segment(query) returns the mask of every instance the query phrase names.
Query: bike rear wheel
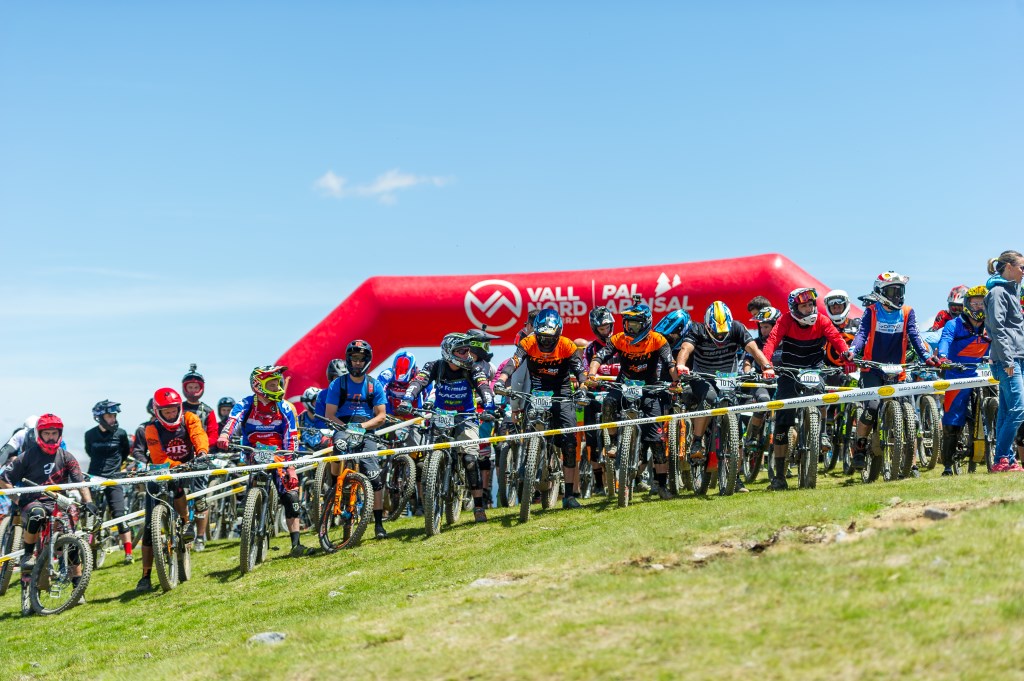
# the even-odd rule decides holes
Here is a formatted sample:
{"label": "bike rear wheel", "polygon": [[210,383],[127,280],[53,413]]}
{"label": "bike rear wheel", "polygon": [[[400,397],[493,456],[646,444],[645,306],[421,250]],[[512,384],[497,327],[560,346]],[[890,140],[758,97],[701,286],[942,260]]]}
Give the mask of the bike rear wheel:
{"label": "bike rear wheel", "polygon": [[[92,570],[92,555],[88,545],[81,537],[69,534],[61,534],[54,542],[47,541],[41,548],[30,579],[29,596],[32,609],[39,615],[49,615],[61,613],[76,604],[88,586]],[[71,572],[73,567],[81,566],[81,574],[77,587],[72,581]],[[54,554],[58,562],[56,567],[50,563]]]}
{"label": "bike rear wheel", "polygon": [[541,508],[550,510],[557,502],[563,477],[559,452],[546,438],[536,438],[544,441],[541,458],[540,488],[543,490],[541,494]]}
{"label": "bike rear wheel", "polygon": [[449,462],[454,465],[449,468],[446,475],[450,478],[444,487],[447,492],[444,505],[446,522],[450,525],[456,524],[461,516],[467,497],[467,487],[465,475],[465,469],[461,459],[463,455],[461,451],[457,450],[449,453],[455,459]]}
{"label": "bike rear wheel", "polygon": [[996,427],[998,412],[998,400],[993,397],[985,397],[982,402],[981,412],[984,425],[985,441],[985,460],[987,468],[990,472],[995,462],[994,458],[996,450]]}
{"label": "bike rear wheel", "polygon": [[175,520],[162,503],[157,503],[153,508],[151,515],[151,541],[153,552],[153,565],[162,589],[165,593],[171,590],[179,583],[178,566],[175,547],[178,539],[175,533]]}
{"label": "bike rear wheel", "polygon": [[415,466],[410,456],[403,454],[393,457],[389,464],[389,470],[384,492],[384,520],[390,521],[402,516],[416,491]]}
{"label": "bike rear wheel", "polygon": [[909,478],[916,462],[919,436],[919,428],[918,419],[913,404],[908,400],[899,400],[904,421],[903,428],[904,437],[900,462],[899,475],[901,479]]}
{"label": "bike rear wheel", "polygon": [[[689,467],[692,491],[697,495],[702,496],[706,495],[710,484],[711,476],[709,475],[708,466],[709,457],[706,447],[703,461],[695,461],[689,458]],[[688,439],[687,448],[687,452],[689,452],[691,443],[688,441],[692,438],[692,434]],[[708,436],[706,431],[704,437]]]}

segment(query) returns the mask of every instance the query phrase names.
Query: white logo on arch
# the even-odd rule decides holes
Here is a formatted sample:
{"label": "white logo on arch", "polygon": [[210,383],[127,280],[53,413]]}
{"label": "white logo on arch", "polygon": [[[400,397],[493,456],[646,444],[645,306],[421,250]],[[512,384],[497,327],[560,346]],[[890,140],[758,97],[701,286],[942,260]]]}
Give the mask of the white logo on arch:
{"label": "white logo on arch", "polygon": [[474,326],[479,327],[486,325],[488,331],[499,332],[507,330],[516,325],[522,312],[522,295],[516,286],[508,281],[496,279],[487,279],[473,284],[466,293],[464,306],[467,316]]}

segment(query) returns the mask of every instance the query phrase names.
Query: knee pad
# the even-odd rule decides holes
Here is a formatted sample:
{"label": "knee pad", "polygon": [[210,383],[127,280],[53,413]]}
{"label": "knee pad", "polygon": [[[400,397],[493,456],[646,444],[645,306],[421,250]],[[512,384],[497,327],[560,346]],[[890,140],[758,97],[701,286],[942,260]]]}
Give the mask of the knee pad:
{"label": "knee pad", "polygon": [[129,530],[128,526],[124,523],[119,523],[117,526],[117,530],[119,534],[123,534],[129,531]]}
{"label": "knee pad", "polygon": [[208,501],[206,497],[200,497],[195,500],[194,506],[194,510],[197,515],[203,514],[207,511],[209,506]]}
{"label": "knee pad", "polygon": [[654,464],[661,465],[667,463],[667,459],[664,444],[663,442],[650,443],[650,447],[652,454]]}
{"label": "knee pad", "polygon": [[25,521],[27,532],[34,534],[38,533],[43,522],[44,522],[47,515],[46,510],[40,506],[35,506],[30,509]]}
{"label": "knee pad", "polygon": [[466,473],[467,482],[471,490],[482,489],[482,477],[480,473],[480,469],[477,458],[469,453],[464,456],[464,462]]}
{"label": "knee pad", "polygon": [[481,471],[489,471],[493,469],[493,459],[489,456],[481,456],[478,461],[478,466]]}
{"label": "knee pad", "polygon": [[299,517],[299,513],[300,509],[299,504],[299,496],[297,491],[293,490],[278,496],[284,510],[285,517],[290,519]]}
{"label": "knee pad", "polygon": [[368,478],[374,491],[381,491],[383,488],[383,480],[379,469],[363,470],[364,476]]}
{"label": "knee pad", "polygon": [[860,422],[869,426],[874,426],[876,422],[879,409],[879,404],[877,403],[867,402],[865,408],[861,415]]}
{"label": "knee pad", "polygon": [[575,447],[567,444],[561,447],[563,466],[564,468],[573,469],[576,467],[576,454]]}
{"label": "knee pad", "polygon": [[858,437],[855,441],[855,447],[857,451],[863,452],[867,450],[868,442],[868,437]]}
{"label": "knee pad", "polygon": [[774,445],[788,445],[788,434],[774,433],[772,437],[772,441]]}

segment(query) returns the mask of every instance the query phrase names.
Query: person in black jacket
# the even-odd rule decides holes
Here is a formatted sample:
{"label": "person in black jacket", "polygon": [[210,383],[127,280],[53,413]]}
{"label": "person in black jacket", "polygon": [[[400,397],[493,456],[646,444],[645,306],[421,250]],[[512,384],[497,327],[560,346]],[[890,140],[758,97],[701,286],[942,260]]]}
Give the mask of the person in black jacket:
{"label": "person in black jacket", "polygon": [[[121,411],[120,404],[109,400],[102,400],[93,407],[93,417],[98,425],[86,432],[84,437],[85,451],[90,460],[87,472],[90,476],[99,476],[108,478],[119,472],[130,457],[130,445],[128,436],[125,430],[119,427],[116,414]],[[126,506],[123,486],[118,485],[101,489],[100,493],[105,495],[114,518],[120,518],[126,514]],[[125,552],[124,563],[129,564],[133,562],[131,534],[126,524],[122,522],[117,525],[121,544]]]}

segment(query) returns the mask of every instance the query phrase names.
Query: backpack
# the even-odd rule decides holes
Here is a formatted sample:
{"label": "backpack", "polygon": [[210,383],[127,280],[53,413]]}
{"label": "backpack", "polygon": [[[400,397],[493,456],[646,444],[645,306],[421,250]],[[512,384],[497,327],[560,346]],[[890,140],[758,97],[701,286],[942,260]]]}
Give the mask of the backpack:
{"label": "backpack", "polygon": [[[339,377],[339,381],[342,377],[346,381],[340,386],[339,399],[336,406],[340,410],[347,400],[347,391],[348,373]],[[365,378],[364,379],[367,385],[367,402],[372,408],[373,402],[374,386],[376,381],[370,376],[368,374],[364,374]]]}

